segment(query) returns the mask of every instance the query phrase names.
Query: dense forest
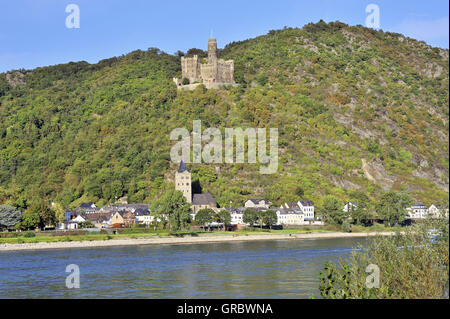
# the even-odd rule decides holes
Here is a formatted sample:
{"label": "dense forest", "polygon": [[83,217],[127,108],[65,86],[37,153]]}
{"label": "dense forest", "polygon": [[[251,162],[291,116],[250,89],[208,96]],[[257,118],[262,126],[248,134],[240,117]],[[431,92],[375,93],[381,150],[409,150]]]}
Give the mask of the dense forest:
{"label": "dense forest", "polygon": [[[89,200],[104,205],[126,195],[129,202],[151,202],[172,186],[176,165],[170,161],[170,132],[178,126],[192,130],[192,120],[202,120],[202,127],[254,127],[279,128],[279,172],[271,175],[260,175],[258,164],[190,164],[194,179],[203,191],[211,192],[222,206],[242,204],[247,197],[265,197],[275,204],[307,198],[319,205],[325,195],[333,195],[345,201],[363,193],[373,202],[390,189],[407,191],[419,202],[440,204],[448,202],[449,168],[448,130],[449,102],[449,52],[400,35],[336,22],[328,24],[322,21],[302,28],[284,28],[250,40],[229,44],[218,53],[220,58],[235,60],[235,76],[238,87],[207,91],[202,85],[193,91],[178,91],[171,78],[181,76],[180,53],[171,55],[154,48],[100,61],[96,64],[81,62],[24,70],[16,70],[0,74],[0,202],[24,209],[36,200],[54,201],[66,207],[74,207]],[[186,53],[203,53],[199,48]]]}

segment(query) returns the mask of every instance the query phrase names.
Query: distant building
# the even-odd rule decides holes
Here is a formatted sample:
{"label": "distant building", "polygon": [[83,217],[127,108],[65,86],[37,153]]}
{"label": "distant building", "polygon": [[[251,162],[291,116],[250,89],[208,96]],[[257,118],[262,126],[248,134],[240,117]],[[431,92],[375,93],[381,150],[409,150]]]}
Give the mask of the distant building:
{"label": "distant building", "polygon": [[[207,88],[217,88],[221,85],[235,85],[234,78],[234,60],[228,60],[218,59],[217,52],[217,42],[215,38],[208,39],[208,56],[206,64],[196,55],[189,57],[181,57],[182,77],[181,79],[173,78],[178,88],[193,89],[202,82]],[[190,83],[186,85],[182,82],[186,79]]]}
{"label": "distant building", "polygon": [[244,225],[247,223],[244,223],[243,218],[243,214],[246,208],[242,207],[238,207],[240,208],[227,208],[226,210],[230,213],[231,219],[230,225]]}
{"label": "distant building", "polygon": [[311,201],[307,200],[301,200],[303,201],[293,202],[287,202],[281,205],[280,208],[283,209],[299,210],[303,213],[304,217],[304,219],[310,221],[315,219],[315,216],[314,205]]}
{"label": "distant building", "polygon": [[115,213],[114,213],[111,218],[111,223],[113,226],[116,225],[128,227],[132,226],[132,225],[136,224],[136,218],[134,214],[130,211],[119,211]]}
{"label": "distant building", "polygon": [[294,226],[300,225],[304,225],[305,224],[304,215],[302,211],[298,209],[293,209],[281,208],[276,210],[277,218],[277,225]]}
{"label": "distant building", "polygon": [[269,201],[264,199],[248,199],[245,203],[244,207],[245,206],[247,208],[263,208],[267,209],[273,204]]}
{"label": "distant building", "polygon": [[315,212],[314,205],[311,201],[307,200],[302,200],[297,203],[303,213],[304,217],[304,220],[308,220],[310,221],[315,219]]}
{"label": "distant building", "polygon": [[433,204],[428,208],[428,213],[427,211],[428,216],[432,217],[433,218],[439,218],[441,217],[441,213],[439,208]]}
{"label": "distant building", "polygon": [[175,189],[181,191],[186,199],[187,203],[192,203],[192,193],[191,174],[183,160],[181,160],[179,167],[175,174]]}
{"label": "distant building", "polygon": [[103,212],[99,211],[95,213],[85,214],[82,215],[86,220],[91,222],[97,228],[104,228],[110,225],[111,215],[113,214],[110,212]]}
{"label": "distant building", "polygon": [[418,203],[414,205],[413,205],[409,208],[407,208],[408,216],[409,218],[414,219],[423,219],[427,217],[427,207],[422,203]]}
{"label": "distant building", "polygon": [[98,207],[92,202],[87,202],[81,204],[76,211],[78,214],[83,212],[87,214],[90,214],[98,212],[100,208],[96,208]]}
{"label": "distant building", "polygon": [[192,202],[192,208],[194,215],[198,213],[199,210],[209,208],[215,210],[213,211],[217,211],[218,204],[214,197],[209,193],[206,193],[202,194],[194,194]]}
{"label": "distant building", "polygon": [[351,212],[357,209],[358,208],[358,204],[354,202],[350,201],[346,203],[343,209],[344,212],[347,213]]}
{"label": "distant building", "polygon": [[141,208],[139,208],[134,211],[134,215],[136,220],[135,222],[138,224],[145,224],[148,219],[147,216],[150,216],[150,211],[147,209]]}

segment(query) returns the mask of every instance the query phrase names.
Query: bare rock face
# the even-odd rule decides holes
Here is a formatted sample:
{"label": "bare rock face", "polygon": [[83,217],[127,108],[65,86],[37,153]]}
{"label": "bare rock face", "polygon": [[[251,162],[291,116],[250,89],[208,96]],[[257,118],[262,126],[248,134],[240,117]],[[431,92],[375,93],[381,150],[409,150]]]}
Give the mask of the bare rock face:
{"label": "bare rock face", "polygon": [[358,189],[356,190],[362,189],[362,187],[343,178],[339,177],[332,176],[331,179],[332,182],[338,187],[345,189]]}
{"label": "bare rock face", "polygon": [[11,87],[20,86],[25,84],[24,77],[26,75],[21,72],[17,71],[14,72],[11,72],[6,74],[6,79],[8,83]]}
{"label": "bare rock face", "polygon": [[385,169],[383,162],[379,160],[373,160],[369,162],[365,159],[362,159],[362,169],[366,178],[371,181],[381,186],[384,191],[390,190],[396,180],[395,176],[388,175]]}

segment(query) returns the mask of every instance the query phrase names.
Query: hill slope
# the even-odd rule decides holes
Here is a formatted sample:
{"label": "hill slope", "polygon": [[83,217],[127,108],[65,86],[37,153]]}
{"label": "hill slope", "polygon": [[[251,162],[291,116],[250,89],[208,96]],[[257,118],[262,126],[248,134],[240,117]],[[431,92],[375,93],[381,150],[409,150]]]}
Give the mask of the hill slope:
{"label": "hill slope", "polygon": [[201,119],[203,127],[279,127],[280,160],[279,171],[273,175],[259,175],[258,165],[191,165],[194,177],[205,191],[211,191],[221,205],[238,204],[250,196],[264,196],[276,203],[306,197],[318,203],[324,194],[333,194],[348,200],[355,189],[366,192],[372,200],[388,189],[404,189],[426,203],[448,201],[449,157],[448,153],[449,75],[448,52],[402,36],[344,24],[319,22],[300,29],[284,29],[247,41],[231,43],[218,53],[220,57],[235,60],[235,78],[241,85],[233,89],[216,91],[199,88],[192,92],[178,92],[170,79],[181,74],[179,58],[151,49],[101,61],[93,65],[81,62],[0,74],[0,201],[24,207],[33,199],[44,198],[58,201],[67,206],[90,200],[103,204],[127,194],[130,202],[151,201],[172,185],[175,164],[170,163],[170,131],[177,126],[192,129],[192,120]]}

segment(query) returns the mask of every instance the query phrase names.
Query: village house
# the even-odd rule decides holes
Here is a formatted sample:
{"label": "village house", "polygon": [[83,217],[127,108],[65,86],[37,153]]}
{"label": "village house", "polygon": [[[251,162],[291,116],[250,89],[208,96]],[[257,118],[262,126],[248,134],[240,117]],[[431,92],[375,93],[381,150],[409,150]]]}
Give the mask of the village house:
{"label": "village house", "polygon": [[187,202],[191,204],[192,214],[193,219],[195,219],[195,214],[202,209],[212,209],[216,212],[218,212],[218,206],[217,202],[211,193],[193,194],[192,196],[191,172],[187,169],[186,165],[182,159],[178,169],[175,173],[175,190],[181,191]]}
{"label": "village house", "polygon": [[82,203],[77,210],[77,213],[81,213],[83,212],[87,214],[96,213],[101,208],[97,208],[97,206],[92,202],[85,202],[87,203]]}
{"label": "village house", "polygon": [[315,214],[314,205],[311,201],[307,200],[303,200],[298,202],[298,205],[303,213],[304,217],[304,220],[311,221],[313,221],[315,218]]}
{"label": "village house", "polygon": [[264,199],[249,199],[245,202],[244,206],[247,208],[262,208],[269,209],[269,207],[273,204],[269,201]]}
{"label": "village house", "polygon": [[354,211],[358,208],[358,204],[352,201],[347,202],[344,206],[343,211],[343,212],[348,213]]}
{"label": "village house", "polygon": [[289,209],[298,210],[302,211],[304,216],[304,220],[311,221],[315,220],[314,205],[311,201],[307,200],[301,200],[303,201],[293,202],[287,202],[281,205],[280,208],[285,209]]}
{"label": "village house", "polygon": [[225,209],[230,213],[231,219],[230,225],[244,225],[246,224],[243,221],[243,215],[246,208],[242,207],[236,208],[230,208],[232,207]]}
{"label": "village house", "polygon": [[297,209],[283,208],[281,208],[276,210],[277,218],[277,225],[288,226],[295,226],[302,225],[305,223],[304,216],[303,212],[301,210]]}
{"label": "village house", "polygon": [[218,212],[218,205],[214,197],[209,193],[205,193],[203,194],[194,194],[192,202],[192,210],[194,215],[198,213],[201,209],[206,209],[208,208]]}
{"label": "village house", "polygon": [[427,217],[428,208],[422,203],[416,203],[417,204],[413,205],[412,206],[407,208],[408,216],[411,219],[423,219]]}
{"label": "village house", "polygon": [[432,218],[442,218],[443,216],[442,212],[441,214],[441,209],[439,209],[436,205],[432,204],[428,209],[427,214]]}
{"label": "village house", "polygon": [[135,224],[136,224],[136,218],[134,214],[130,211],[125,211],[121,210],[121,211],[114,212],[111,218],[111,225],[114,227],[129,227]]}
{"label": "village house", "polygon": [[150,211],[147,209],[143,208],[139,208],[134,211],[134,215],[136,220],[134,221],[138,224],[145,224],[145,221],[148,219],[145,217],[150,216]]}
{"label": "village house", "polygon": [[82,216],[86,221],[90,221],[96,228],[104,228],[109,227],[110,224],[111,214],[110,212],[95,212],[97,213],[83,214]]}

